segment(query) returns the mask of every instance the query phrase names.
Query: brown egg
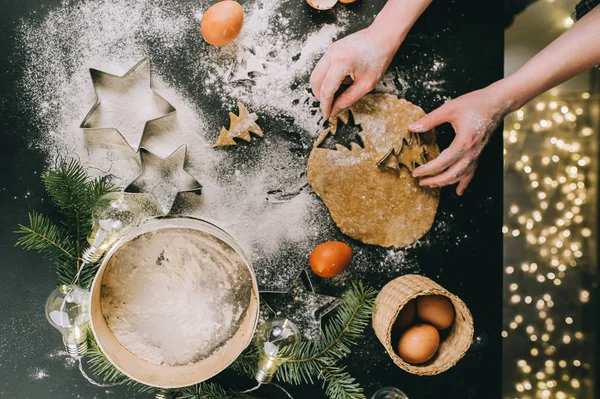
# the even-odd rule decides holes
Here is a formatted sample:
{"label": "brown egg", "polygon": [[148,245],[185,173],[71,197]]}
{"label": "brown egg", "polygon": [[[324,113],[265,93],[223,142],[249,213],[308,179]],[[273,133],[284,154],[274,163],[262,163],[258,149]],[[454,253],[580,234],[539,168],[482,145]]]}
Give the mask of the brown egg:
{"label": "brown egg", "polygon": [[357,0],[339,0],[339,2],[347,4],[355,2]]}
{"label": "brown egg", "polygon": [[309,5],[314,8],[318,10],[326,10],[330,9],[336,4],[338,0],[306,0]]}
{"label": "brown egg", "polygon": [[214,4],[207,10],[202,19],[201,24],[201,33],[205,40],[210,44],[216,46],[223,46],[228,44],[238,36],[242,28],[244,17],[243,10],[240,4],[235,1],[225,0]]}
{"label": "brown egg", "polygon": [[432,358],[438,350],[440,339],[438,330],[433,326],[426,324],[418,324],[407,329],[402,335],[398,343],[398,353],[401,358],[408,363],[413,364],[421,364],[426,362]]}
{"label": "brown egg", "polygon": [[402,331],[408,327],[413,323],[415,317],[416,307],[415,300],[413,299],[406,303],[401,310],[393,326],[394,330]]}
{"label": "brown egg", "polygon": [[454,318],[454,311],[453,306],[449,299],[440,295],[430,295],[426,296],[417,297],[417,316],[422,320],[433,325],[440,330],[445,329],[452,325]]}
{"label": "brown egg", "polygon": [[326,242],[314,248],[309,257],[309,264],[314,273],[321,277],[326,278],[337,276],[347,268],[352,258],[352,249],[345,243],[334,241]]}

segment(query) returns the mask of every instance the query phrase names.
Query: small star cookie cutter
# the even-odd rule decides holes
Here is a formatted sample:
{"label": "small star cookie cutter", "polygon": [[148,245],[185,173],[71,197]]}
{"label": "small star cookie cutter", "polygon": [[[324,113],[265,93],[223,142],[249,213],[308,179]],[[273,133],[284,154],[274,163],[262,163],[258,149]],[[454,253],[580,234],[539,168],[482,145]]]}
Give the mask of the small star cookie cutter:
{"label": "small star cookie cutter", "polygon": [[317,339],[322,333],[322,318],[338,306],[341,302],[339,298],[315,293],[309,274],[306,270],[302,270],[293,281],[292,284],[287,291],[260,291],[262,301],[267,309],[275,316],[280,317],[286,317],[296,324],[304,337],[311,340]]}
{"label": "small star cookie cutter", "polygon": [[139,149],[142,163],[141,172],[136,179],[127,186],[124,191],[132,193],[147,193],[153,195],[165,215],[169,214],[179,193],[193,193],[200,195],[202,190],[202,186],[196,178],[188,173],[185,169],[185,164],[187,152],[187,145],[182,145],[165,159],[152,153],[143,148]]}

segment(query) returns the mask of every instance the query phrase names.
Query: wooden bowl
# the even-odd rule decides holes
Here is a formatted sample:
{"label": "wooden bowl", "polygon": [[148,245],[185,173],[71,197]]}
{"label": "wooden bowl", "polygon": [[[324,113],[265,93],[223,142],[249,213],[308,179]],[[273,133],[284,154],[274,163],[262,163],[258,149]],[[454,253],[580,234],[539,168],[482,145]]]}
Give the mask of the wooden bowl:
{"label": "wooden bowl", "polygon": [[[378,338],[396,365],[402,369],[412,374],[427,376],[439,374],[454,366],[465,354],[472,343],[474,332],[473,318],[468,308],[460,298],[450,293],[438,284],[426,277],[418,275],[404,275],[391,281],[381,290],[376,299],[376,310],[373,316],[373,327]],[[392,328],[402,308],[412,299],[426,295],[441,295],[446,297],[452,302],[455,313],[455,319],[453,323],[444,333],[447,337],[442,340],[435,356],[426,363],[415,365],[406,362],[395,352],[396,342],[392,342]]]}
{"label": "wooden bowl", "polygon": [[[259,305],[258,290],[254,272],[249,262],[233,238],[217,227],[205,221],[189,218],[163,218],[147,223],[119,240],[107,253],[100,266],[91,288],[91,328],[97,343],[103,353],[112,364],[131,379],[150,386],[162,388],[174,388],[192,385],[209,379],[229,366],[252,341],[259,315]],[[166,228],[194,229],[211,236],[211,240],[216,240],[222,245],[226,245],[237,253],[250,272],[247,284],[252,286],[250,298],[244,300],[244,304],[248,303],[246,310],[235,333],[211,354],[203,359],[191,364],[174,366],[162,364],[154,364],[140,358],[124,347],[115,336],[106,322],[101,305],[101,295],[103,278],[112,257],[121,247],[140,235]]]}

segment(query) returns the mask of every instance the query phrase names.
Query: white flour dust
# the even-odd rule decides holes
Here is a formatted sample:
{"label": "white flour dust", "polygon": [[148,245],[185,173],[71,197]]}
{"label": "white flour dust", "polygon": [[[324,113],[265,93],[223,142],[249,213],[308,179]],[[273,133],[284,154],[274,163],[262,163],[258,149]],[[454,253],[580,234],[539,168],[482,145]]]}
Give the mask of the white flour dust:
{"label": "white flour dust", "polygon": [[142,359],[155,364],[184,365],[208,357],[237,331],[245,315],[252,293],[250,272],[245,263],[233,249],[201,232],[189,229],[163,229],[152,233],[143,234],[121,248],[111,258],[102,282],[101,302],[103,314],[109,326],[121,344]]}
{"label": "white flour dust", "polygon": [[331,43],[343,33],[348,21],[348,13],[343,7],[336,10],[337,24],[325,24],[299,38],[291,20],[285,17],[281,11],[285,2],[278,0],[263,0],[245,4],[246,15],[241,35],[231,44],[221,48],[211,47],[207,53],[198,58],[200,79],[204,81],[204,90],[207,95],[217,95],[223,103],[235,98],[249,104],[258,113],[284,111],[287,116],[293,117],[296,125],[314,135],[319,132],[317,128],[321,112],[310,112],[310,105],[314,101],[308,80],[312,68]]}
{"label": "white flour dust", "polygon": [[35,368],[30,369],[29,376],[31,379],[36,380],[41,380],[49,377],[49,374],[47,370],[40,368],[35,367]]}
{"label": "white flour dust", "polygon": [[[314,65],[333,40],[347,34],[349,23],[359,17],[344,7],[336,7],[328,24],[316,24],[300,35],[293,17],[286,15],[287,1],[263,0],[245,3],[245,23],[240,37],[230,45],[220,48],[205,46],[198,29],[198,19],[210,2],[188,3],[165,0],[113,0],[79,1],[66,0],[40,19],[23,20],[19,29],[20,52],[25,61],[22,84],[24,99],[36,119],[41,137],[33,144],[48,154],[48,162],[51,166],[62,156],[75,156],[94,174],[112,174],[117,184],[125,187],[140,174],[140,158],[114,133],[82,132],[79,125],[96,100],[88,69],[93,68],[117,75],[123,74],[147,56],[153,64],[152,83],[154,90],[177,110],[174,123],[149,125],[142,144],[157,156],[166,157],[182,145],[187,145],[186,170],[200,182],[203,188],[200,204],[184,208],[188,213],[211,221],[224,228],[237,239],[253,262],[275,260],[274,254],[291,247],[308,254],[320,233],[334,228],[328,214],[318,199],[304,185],[305,159],[289,155],[295,144],[265,128],[265,137],[231,151],[211,147],[226,116],[206,114],[201,105],[205,99],[233,106],[238,99],[259,116],[259,125],[267,118],[291,118],[290,129],[301,138],[300,151],[307,155],[315,135],[319,133],[320,110],[315,106],[308,79]],[[414,74],[397,71],[385,75],[378,89],[400,95],[423,82],[410,80]],[[167,70],[159,69],[162,60],[181,59],[187,82],[194,89],[186,90]],[[279,289],[307,264],[292,261],[288,273],[274,273],[266,288]],[[252,158],[242,162],[239,155],[251,150]],[[438,76],[435,70],[428,79],[437,82]],[[262,279],[260,266],[257,266],[257,278]],[[437,60],[438,70],[444,68],[443,62]]]}

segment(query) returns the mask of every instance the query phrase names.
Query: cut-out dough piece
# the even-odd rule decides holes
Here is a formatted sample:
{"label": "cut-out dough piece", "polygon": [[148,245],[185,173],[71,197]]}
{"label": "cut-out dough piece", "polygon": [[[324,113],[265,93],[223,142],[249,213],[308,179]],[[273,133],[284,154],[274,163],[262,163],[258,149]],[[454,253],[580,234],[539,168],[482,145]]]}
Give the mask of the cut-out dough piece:
{"label": "cut-out dough piece", "polygon": [[392,147],[388,152],[378,163],[378,166],[398,170],[403,166],[407,168],[411,173],[418,166],[425,164],[427,161],[427,147],[421,145],[420,140],[420,134],[414,134],[412,142],[403,142],[400,152],[396,152]]}
{"label": "cut-out dough piece", "polygon": [[250,143],[251,139],[251,133],[253,133],[260,137],[263,137],[263,131],[256,123],[258,116],[254,113],[249,113],[245,106],[240,102],[237,103],[239,111],[239,116],[231,112],[229,113],[230,119],[230,125],[229,130],[223,127],[217,140],[213,147],[237,145],[234,138],[242,139]]}
{"label": "cut-out dough piece", "polygon": [[[407,125],[424,115],[423,110],[407,101],[388,94],[370,94],[349,108],[356,124],[360,124],[363,130],[359,133],[365,148],[356,146],[350,151],[340,151],[318,148],[319,143],[329,132],[323,132],[316,141],[308,160],[307,178],[315,193],[323,200],[336,224],[344,234],[368,244],[399,247],[410,245],[427,233],[433,224],[439,201],[439,189],[422,188],[412,176],[408,168],[400,167],[396,170],[378,166],[379,162],[392,151],[401,154],[404,143],[416,143],[419,139],[426,161],[430,161],[439,155],[439,149],[435,141],[435,131],[430,131],[416,135],[408,130]],[[412,150],[401,155],[402,163],[422,162],[420,150]]]}

